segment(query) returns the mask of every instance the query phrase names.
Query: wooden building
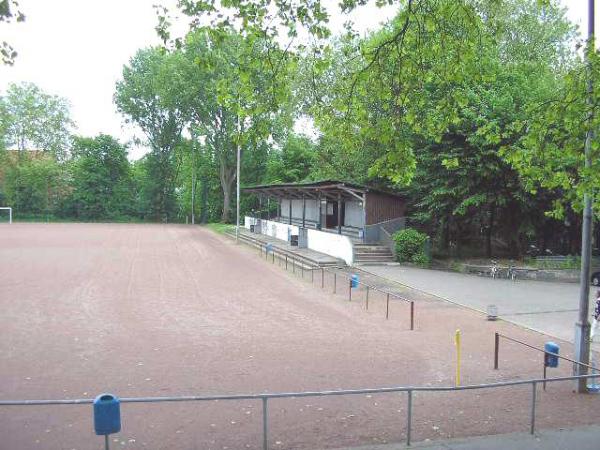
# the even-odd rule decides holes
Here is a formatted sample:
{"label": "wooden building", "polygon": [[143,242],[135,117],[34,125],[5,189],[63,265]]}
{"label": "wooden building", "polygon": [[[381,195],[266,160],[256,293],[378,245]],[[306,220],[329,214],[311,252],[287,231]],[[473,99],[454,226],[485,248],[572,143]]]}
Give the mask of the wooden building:
{"label": "wooden building", "polygon": [[[277,205],[276,217],[262,217],[280,222],[305,228],[311,228],[343,234],[368,242],[378,242],[381,224],[387,224],[396,229],[403,226],[406,207],[406,198],[402,195],[356,184],[332,180],[304,183],[263,185],[244,188],[243,192],[257,195],[261,204],[261,210],[273,200]],[[396,231],[389,228],[390,232]]]}

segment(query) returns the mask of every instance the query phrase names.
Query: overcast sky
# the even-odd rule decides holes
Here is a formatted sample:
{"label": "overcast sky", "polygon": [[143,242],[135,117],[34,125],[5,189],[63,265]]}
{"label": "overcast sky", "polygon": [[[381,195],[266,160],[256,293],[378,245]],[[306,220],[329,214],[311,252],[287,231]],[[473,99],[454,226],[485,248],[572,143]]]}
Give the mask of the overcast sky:
{"label": "overcast sky", "polygon": [[[139,48],[160,44],[154,29],[157,21],[152,5],[158,3],[173,5],[173,0],[44,0],[19,0],[20,6],[26,17],[26,22],[3,27],[1,39],[9,41],[19,52],[15,65],[11,67],[0,65],[0,91],[4,91],[10,82],[26,81],[35,83],[47,92],[67,98],[71,105],[71,113],[81,135],[92,136],[102,133],[110,134],[124,141],[131,139],[136,132],[133,128],[125,126],[122,117],[117,114],[112,100],[115,84],[121,75],[122,68]],[[352,18],[361,31],[375,28],[379,23],[392,15],[393,9],[380,10],[374,7],[360,9]],[[569,18],[585,31],[587,26],[585,0],[562,0],[568,9]],[[339,30],[348,18],[344,16],[337,16],[332,19],[333,28]],[[143,149],[132,149],[132,157],[140,157]]]}

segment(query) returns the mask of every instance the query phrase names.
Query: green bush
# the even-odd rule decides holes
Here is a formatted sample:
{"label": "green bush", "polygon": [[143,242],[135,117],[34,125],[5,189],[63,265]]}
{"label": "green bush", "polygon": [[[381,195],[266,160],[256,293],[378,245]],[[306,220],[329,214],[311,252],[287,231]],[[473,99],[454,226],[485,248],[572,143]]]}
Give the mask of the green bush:
{"label": "green bush", "polygon": [[420,232],[412,228],[408,228],[396,232],[393,236],[395,243],[397,260],[401,262],[411,262],[423,266],[429,265],[430,260],[425,250],[426,243],[429,238],[426,234]]}

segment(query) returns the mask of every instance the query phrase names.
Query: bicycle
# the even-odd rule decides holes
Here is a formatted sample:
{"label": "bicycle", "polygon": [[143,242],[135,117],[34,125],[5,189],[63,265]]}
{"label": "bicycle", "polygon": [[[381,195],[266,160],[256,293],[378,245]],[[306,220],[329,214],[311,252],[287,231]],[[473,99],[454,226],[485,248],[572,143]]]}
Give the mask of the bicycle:
{"label": "bicycle", "polygon": [[490,268],[490,275],[494,280],[498,274],[499,269],[498,266],[498,262],[493,260],[491,262],[492,264]]}
{"label": "bicycle", "polygon": [[517,270],[516,269],[515,265],[511,263],[508,268],[507,271],[507,279],[511,279],[512,281],[516,281]]}

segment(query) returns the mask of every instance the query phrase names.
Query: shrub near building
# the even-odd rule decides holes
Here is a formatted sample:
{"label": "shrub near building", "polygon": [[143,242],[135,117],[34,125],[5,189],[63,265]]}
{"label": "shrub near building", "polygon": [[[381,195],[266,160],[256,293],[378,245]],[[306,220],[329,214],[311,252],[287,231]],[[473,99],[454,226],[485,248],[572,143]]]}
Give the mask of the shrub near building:
{"label": "shrub near building", "polygon": [[411,262],[423,266],[428,266],[430,262],[430,259],[426,251],[426,244],[429,239],[427,235],[412,228],[407,228],[394,233],[393,238],[395,243],[396,257],[399,262]]}

